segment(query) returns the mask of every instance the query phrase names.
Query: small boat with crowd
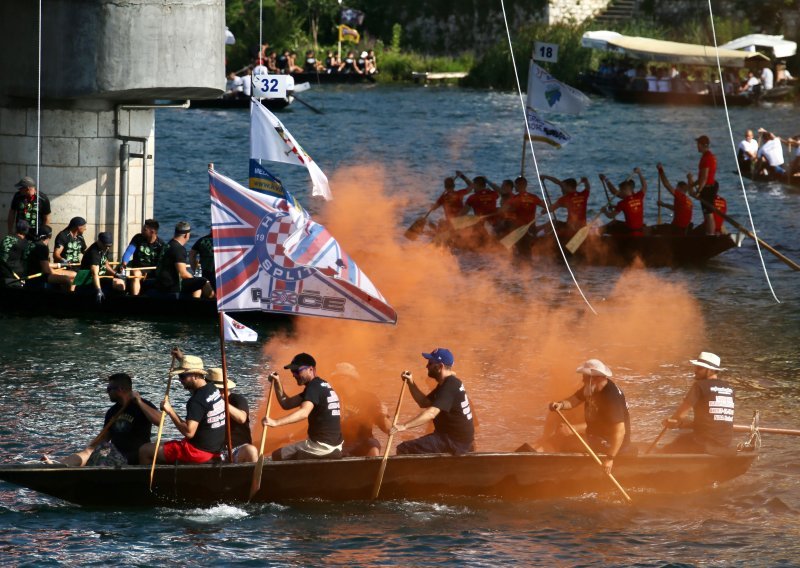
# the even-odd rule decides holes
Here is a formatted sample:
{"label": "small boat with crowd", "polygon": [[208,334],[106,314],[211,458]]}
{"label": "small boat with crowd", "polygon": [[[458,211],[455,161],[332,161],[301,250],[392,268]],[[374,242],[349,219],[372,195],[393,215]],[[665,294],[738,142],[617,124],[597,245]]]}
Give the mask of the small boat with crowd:
{"label": "small boat with crowd", "polygon": [[[259,490],[249,499],[255,464],[156,465],[151,492],[149,485],[150,466],[141,466],[69,468],[57,465],[25,464],[0,466],[0,479],[74,504],[91,507],[207,506],[221,503],[280,502],[311,499],[329,501],[357,501],[370,499],[381,464],[381,457],[264,462]],[[577,497],[593,493],[612,494],[617,490],[589,455],[583,454],[501,453],[471,453],[459,456],[437,454],[396,456],[388,458],[378,498],[384,500],[446,501],[467,498],[487,498],[508,500]],[[683,493],[698,491],[733,479],[746,473],[758,456],[754,451],[743,451],[726,456],[675,454],[620,456],[615,460],[614,473],[619,483],[632,492]]]}

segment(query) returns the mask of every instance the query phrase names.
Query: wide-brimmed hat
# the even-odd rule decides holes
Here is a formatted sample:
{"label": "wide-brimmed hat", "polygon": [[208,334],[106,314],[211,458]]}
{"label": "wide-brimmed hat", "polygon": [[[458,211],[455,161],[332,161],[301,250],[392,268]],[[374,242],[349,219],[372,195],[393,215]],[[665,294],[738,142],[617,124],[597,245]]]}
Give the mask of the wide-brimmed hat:
{"label": "wide-brimmed hat", "polygon": [[718,355],[708,352],[701,352],[697,359],[690,360],[691,364],[717,371],[726,370],[720,366],[721,360]]}
{"label": "wide-brimmed hat", "polygon": [[595,376],[600,376],[609,378],[613,376],[611,370],[608,366],[598,359],[588,359],[576,369],[576,372],[584,375]]}
{"label": "wide-brimmed hat", "polygon": [[[208,368],[208,380],[212,382],[217,388],[222,389],[224,388],[223,372],[221,368]],[[229,378],[227,380],[227,385],[228,391],[236,387],[236,383]]]}
{"label": "wide-brimmed hat", "polygon": [[331,376],[339,376],[346,377],[359,380],[360,376],[355,366],[347,362],[341,362],[336,364]]}
{"label": "wide-brimmed hat", "polygon": [[200,357],[188,355],[185,355],[180,362],[181,366],[174,369],[171,374],[174,376],[184,374],[195,373],[204,375],[204,376],[208,374],[204,367],[203,361]]}

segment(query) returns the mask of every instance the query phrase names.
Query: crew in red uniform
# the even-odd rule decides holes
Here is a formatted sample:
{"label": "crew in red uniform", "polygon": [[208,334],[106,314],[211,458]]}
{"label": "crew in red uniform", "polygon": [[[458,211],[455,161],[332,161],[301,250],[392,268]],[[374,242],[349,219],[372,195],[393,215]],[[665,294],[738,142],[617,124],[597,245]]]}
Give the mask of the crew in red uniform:
{"label": "crew in red uniform", "polygon": [[713,204],[718,191],[718,185],[715,178],[717,166],[717,161],[715,155],[709,150],[710,142],[708,136],[702,135],[696,139],[697,149],[701,154],[701,158],[698,167],[698,177],[695,186],[699,194],[700,200],[706,202],[702,206],[704,217],[706,234],[713,235],[715,226],[712,209],[705,204]]}
{"label": "crew in red uniform", "polygon": [[672,223],[666,226],[670,234],[687,234],[692,228],[693,203],[688,194],[690,187],[685,181],[678,182],[677,186],[673,187],[666,176],[662,164],[658,162],[657,167],[660,181],[664,186],[674,197],[674,201],[672,205],[659,201],[659,205],[673,211],[674,212]]}
{"label": "crew in red uniform", "polygon": [[641,188],[638,192],[634,192],[635,184],[630,178],[621,182],[618,189],[602,174],[601,178],[612,193],[620,199],[614,209],[610,211],[608,206],[603,210],[609,218],[613,218],[618,212],[623,212],[625,219],[624,223],[612,222],[606,225],[606,232],[615,232],[624,233],[634,236],[642,236],[644,227],[644,201],[647,189],[647,183],[642,174],[641,169],[637,167],[633,170],[639,177]]}
{"label": "crew in red uniform", "polygon": [[[726,234],[727,232],[723,226],[724,222],[724,218],[720,215],[714,211],[713,215],[715,228],[715,234]],[[728,213],[727,212],[727,202],[722,196],[716,195],[714,201],[714,205],[715,209],[724,214]]]}
{"label": "crew in red uniform", "polygon": [[455,179],[451,177],[444,178],[444,191],[439,197],[429,212],[430,214],[441,206],[443,209],[445,220],[448,229],[451,228],[449,222],[453,217],[457,217],[460,213],[464,206],[464,198],[468,195],[472,188],[472,182],[461,172],[456,170],[456,176],[460,177],[468,184],[466,188],[455,190]]}
{"label": "crew in red uniform", "polygon": [[527,179],[521,176],[515,179],[514,185],[517,192],[502,206],[499,213],[508,217],[511,231],[524,226],[530,225],[528,230],[515,244],[515,252],[519,255],[529,255],[537,228],[532,224],[535,220],[537,207],[545,208],[544,201],[537,196],[527,191]]}
{"label": "crew in red uniform", "polygon": [[[497,207],[498,193],[492,189],[487,187],[487,179],[483,176],[477,176],[472,181],[474,189],[473,194],[468,197],[465,204],[460,213],[462,215],[468,214],[471,208],[475,216],[481,216],[492,217],[497,211]],[[484,223],[480,222],[460,232],[463,238],[469,241],[469,246],[476,247],[480,247],[488,243],[491,239]]]}
{"label": "crew in red uniform", "polygon": [[584,186],[583,191],[577,192],[578,182],[573,178],[568,178],[564,180],[560,180],[552,176],[542,175],[541,177],[542,181],[549,180],[559,185],[562,194],[553,205],[553,211],[563,208],[567,209],[567,217],[566,222],[556,221],[556,225],[560,235],[568,238],[575,234],[578,230],[586,225],[586,216],[588,199],[590,194],[590,185],[587,177],[582,177],[580,181]]}

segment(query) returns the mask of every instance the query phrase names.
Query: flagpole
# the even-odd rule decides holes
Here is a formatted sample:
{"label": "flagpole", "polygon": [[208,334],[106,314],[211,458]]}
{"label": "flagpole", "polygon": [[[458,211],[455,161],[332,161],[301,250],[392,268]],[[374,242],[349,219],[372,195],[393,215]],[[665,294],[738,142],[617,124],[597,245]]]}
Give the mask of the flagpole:
{"label": "flagpole", "polygon": [[223,382],[223,394],[225,403],[226,435],[229,458],[232,464],[234,459],[233,452],[230,417],[227,369],[224,330],[224,312],[219,310],[219,327],[220,337],[221,359]]}
{"label": "flagpole", "polygon": [[526,135],[523,135],[522,149],[521,158],[521,165],[520,176],[524,178],[525,172],[525,164],[527,144]]}

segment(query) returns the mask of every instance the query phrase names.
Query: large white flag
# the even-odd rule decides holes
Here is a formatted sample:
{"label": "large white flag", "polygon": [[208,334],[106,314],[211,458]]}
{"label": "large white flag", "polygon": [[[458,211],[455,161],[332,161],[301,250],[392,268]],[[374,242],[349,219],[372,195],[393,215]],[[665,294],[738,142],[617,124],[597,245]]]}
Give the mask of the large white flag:
{"label": "large white flag", "polygon": [[557,126],[541,118],[537,114],[531,107],[526,107],[526,115],[530,140],[546,142],[559,148],[567,144],[571,141],[571,136]]}
{"label": "large white flag", "polygon": [[332,196],[326,176],[312,159],[297,142],[277,117],[256,100],[251,98],[251,159],[260,159],[307,167],[312,182],[312,195],[322,197],[329,201]]}
{"label": "large white flag", "polygon": [[224,313],[223,314],[223,328],[225,341],[250,342],[254,342],[258,340],[257,332],[245,326]]}
{"label": "large white flag", "polygon": [[580,91],[560,82],[546,71],[531,60],[529,70],[529,76],[527,90],[527,106],[542,111],[549,111],[573,114],[577,114],[585,110],[590,103],[590,99]]}

